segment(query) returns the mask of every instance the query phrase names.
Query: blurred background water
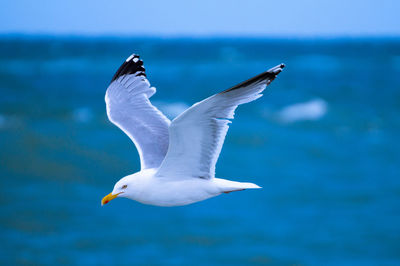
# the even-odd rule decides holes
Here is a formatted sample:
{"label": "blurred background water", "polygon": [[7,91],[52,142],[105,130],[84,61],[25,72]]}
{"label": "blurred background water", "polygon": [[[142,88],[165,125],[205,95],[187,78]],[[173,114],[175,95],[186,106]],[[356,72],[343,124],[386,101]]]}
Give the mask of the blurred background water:
{"label": "blurred background water", "polygon": [[[399,176],[400,150],[400,40],[395,38],[290,39],[236,38],[210,38],[190,39],[22,36],[5,36],[0,37],[0,233],[1,237],[0,264],[80,264],[213,265],[217,264],[326,265],[400,265],[400,180]],[[118,179],[139,170],[139,159],[135,148],[126,135],[107,120],[104,99],[105,90],[116,69],[132,53],[139,53],[144,61],[149,80],[159,91],[152,98],[153,103],[172,118],[195,102],[232,86],[282,62],[287,66],[265,92],[263,98],[239,108],[229,132],[217,166],[217,177],[253,182],[263,186],[262,190],[232,193],[184,207],[166,208],[148,206],[124,199],[118,199],[103,207],[99,206],[101,198],[110,192]]]}

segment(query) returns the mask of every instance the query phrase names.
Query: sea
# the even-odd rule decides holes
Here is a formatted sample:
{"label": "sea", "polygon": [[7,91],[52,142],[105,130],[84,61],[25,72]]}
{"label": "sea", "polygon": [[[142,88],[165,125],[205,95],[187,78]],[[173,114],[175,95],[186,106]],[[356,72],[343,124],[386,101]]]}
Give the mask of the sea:
{"label": "sea", "polygon": [[[0,265],[400,265],[400,38],[188,38],[16,35],[0,35]],[[102,207],[101,198],[111,192],[116,181],[141,169],[137,151],[130,139],[107,119],[104,96],[112,75],[131,53],[139,54],[144,62],[148,79],[158,91],[150,100],[171,119],[198,101],[235,85],[281,63],[286,65],[285,70],[266,89],[262,98],[238,108],[216,167],[216,176],[232,180],[254,182],[264,188],[226,194],[187,206],[166,208],[145,205],[126,199],[117,199]]]}

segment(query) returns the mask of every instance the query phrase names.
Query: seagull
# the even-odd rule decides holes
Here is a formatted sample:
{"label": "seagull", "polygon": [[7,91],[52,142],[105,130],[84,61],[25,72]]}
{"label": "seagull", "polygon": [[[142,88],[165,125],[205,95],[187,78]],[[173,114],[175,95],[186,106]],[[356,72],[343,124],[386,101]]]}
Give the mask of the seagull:
{"label": "seagull", "polygon": [[235,110],[239,105],[253,101],[261,97],[264,90],[284,68],[284,64],[278,65],[252,78],[226,90],[211,96],[193,105],[171,121],[154,106],[149,100],[156,90],[147,79],[143,62],[138,55],[132,54],[122,64],[113,77],[105,95],[106,109],[109,120],[127,134],[137,148],[140,157],[141,171],[124,177],[115,184],[113,191],[102,199],[101,204],[103,205],[118,197],[122,197],[134,200],[144,204],[167,207],[187,205],[226,193],[248,189],[257,189],[262,187],[252,183],[232,181],[215,177],[215,166]]}

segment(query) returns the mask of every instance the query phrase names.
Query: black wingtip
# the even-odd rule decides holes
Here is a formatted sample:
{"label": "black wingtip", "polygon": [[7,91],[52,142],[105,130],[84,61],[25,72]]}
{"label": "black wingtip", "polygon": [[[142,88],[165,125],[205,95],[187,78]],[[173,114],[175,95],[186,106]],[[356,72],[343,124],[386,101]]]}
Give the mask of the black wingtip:
{"label": "black wingtip", "polygon": [[267,85],[274,80],[279,73],[282,72],[282,71],[285,66],[285,64],[281,63],[281,64],[274,67],[256,76],[237,85],[233,87],[222,92],[220,93],[225,93],[234,90],[239,89],[239,88],[247,86],[253,83],[259,82],[263,80],[268,80],[267,83]]}
{"label": "black wingtip", "polygon": [[282,71],[285,66],[285,64],[281,63],[281,64],[274,67],[265,72],[265,73],[269,73],[271,74],[276,76],[272,78],[275,78],[281,71],[282,73]]}
{"label": "black wingtip", "polygon": [[143,61],[140,59],[139,55],[133,54],[129,56],[119,68],[114,75],[111,81],[112,82],[120,77],[124,75],[131,74],[135,74],[136,72],[136,76],[145,76],[146,78],[145,69],[143,65]]}

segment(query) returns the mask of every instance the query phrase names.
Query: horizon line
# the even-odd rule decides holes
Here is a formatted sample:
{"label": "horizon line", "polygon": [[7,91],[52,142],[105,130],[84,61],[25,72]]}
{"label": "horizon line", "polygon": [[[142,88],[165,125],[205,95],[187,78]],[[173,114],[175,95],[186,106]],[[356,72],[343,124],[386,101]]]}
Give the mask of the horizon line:
{"label": "horizon line", "polygon": [[299,40],[306,39],[304,40],[321,39],[329,40],[334,39],[400,39],[400,35],[382,34],[383,35],[365,34],[356,35],[352,34],[311,34],[307,35],[283,34],[137,34],[121,33],[117,34],[109,33],[66,33],[68,32],[61,33],[39,32],[0,32],[0,38],[9,37],[28,37],[49,38],[53,37],[60,38],[88,38],[99,39],[103,38],[118,39],[192,39],[231,39],[235,38],[240,39],[276,39]]}

